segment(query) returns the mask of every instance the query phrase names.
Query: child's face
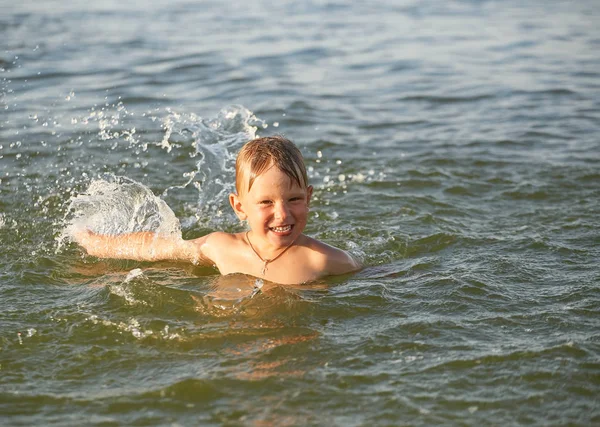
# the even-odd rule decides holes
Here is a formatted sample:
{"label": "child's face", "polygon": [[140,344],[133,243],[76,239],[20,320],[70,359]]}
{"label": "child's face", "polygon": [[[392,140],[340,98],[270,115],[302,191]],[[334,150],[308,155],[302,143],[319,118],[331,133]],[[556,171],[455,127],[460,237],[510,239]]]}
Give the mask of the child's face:
{"label": "child's face", "polygon": [[231,203],[238,217],[243,220],[247,220],[254,237],[264,239],[262,243],[278,248],[286,246],[293,242],[303,231],[307,222],[310,198],[312,194],[312,187],[302,188],[277,167],[273,166],[260,175],[256,177],[250,190],[238,196],[232,195]]}

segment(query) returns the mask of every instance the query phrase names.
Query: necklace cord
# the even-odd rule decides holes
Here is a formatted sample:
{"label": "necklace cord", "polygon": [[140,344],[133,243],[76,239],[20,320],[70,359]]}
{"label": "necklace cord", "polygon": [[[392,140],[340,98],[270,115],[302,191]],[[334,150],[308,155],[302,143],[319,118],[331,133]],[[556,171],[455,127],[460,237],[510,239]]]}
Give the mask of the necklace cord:
{"label": "necklace cord", "polygon": [[262,275],[264,276],[267,270],[267,265],[272,262],[276,260],[280,257],[295,243],[296,239],[293,241],[284,249],[277,255],[274,258],[270,259],[263,259],[253,246],[249,238],[249,232],[248,230],[245,234],[246,239],[248,243],[252,250],[255,254],[264,264],[262,271]]}

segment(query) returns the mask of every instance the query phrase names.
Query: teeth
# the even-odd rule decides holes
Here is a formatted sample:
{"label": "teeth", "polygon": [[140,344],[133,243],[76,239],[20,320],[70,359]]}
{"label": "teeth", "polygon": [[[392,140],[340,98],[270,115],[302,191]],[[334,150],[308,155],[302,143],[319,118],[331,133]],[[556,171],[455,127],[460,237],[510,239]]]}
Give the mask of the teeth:
{"label": "teeth", "polygon": [[271,227],[271,231],[272,230],[276,232],[285,232],[290,231],[292,227],[291,225],[286,225],[288,226],[276,227]]}

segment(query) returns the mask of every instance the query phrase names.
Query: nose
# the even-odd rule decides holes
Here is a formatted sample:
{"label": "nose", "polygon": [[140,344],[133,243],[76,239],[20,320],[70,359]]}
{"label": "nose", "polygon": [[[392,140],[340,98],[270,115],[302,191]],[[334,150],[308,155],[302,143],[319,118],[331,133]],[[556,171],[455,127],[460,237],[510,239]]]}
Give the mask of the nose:
{"label": "nose", "polygon": [[289,217],[289,209],[286,203],[282,202],[283,203],[276,203],[275,206],[275,210],[274,215],[277,220],[284,221]]}

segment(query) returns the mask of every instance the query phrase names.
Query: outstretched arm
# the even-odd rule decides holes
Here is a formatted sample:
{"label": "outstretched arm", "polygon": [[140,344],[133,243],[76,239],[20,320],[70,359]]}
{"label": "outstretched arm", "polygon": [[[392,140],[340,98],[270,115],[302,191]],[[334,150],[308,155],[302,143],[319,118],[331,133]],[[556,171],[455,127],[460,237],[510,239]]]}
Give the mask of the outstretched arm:
{"label": "outstretched arm", "polygon": [[97,234],[87,229],[75,234],[75,241],[83,247],[89,255],[101,258],[109,258],[128,259],[142,261],[157,261],[161,260],[188,261],[197,264],[210,264],[210,260],[205,257],[202,253],[201,247],[207,237],[207,235],[195,240],[187,241],[180,238],[170,237],[164,237],[151,232],[139,232],[113,236]]}

